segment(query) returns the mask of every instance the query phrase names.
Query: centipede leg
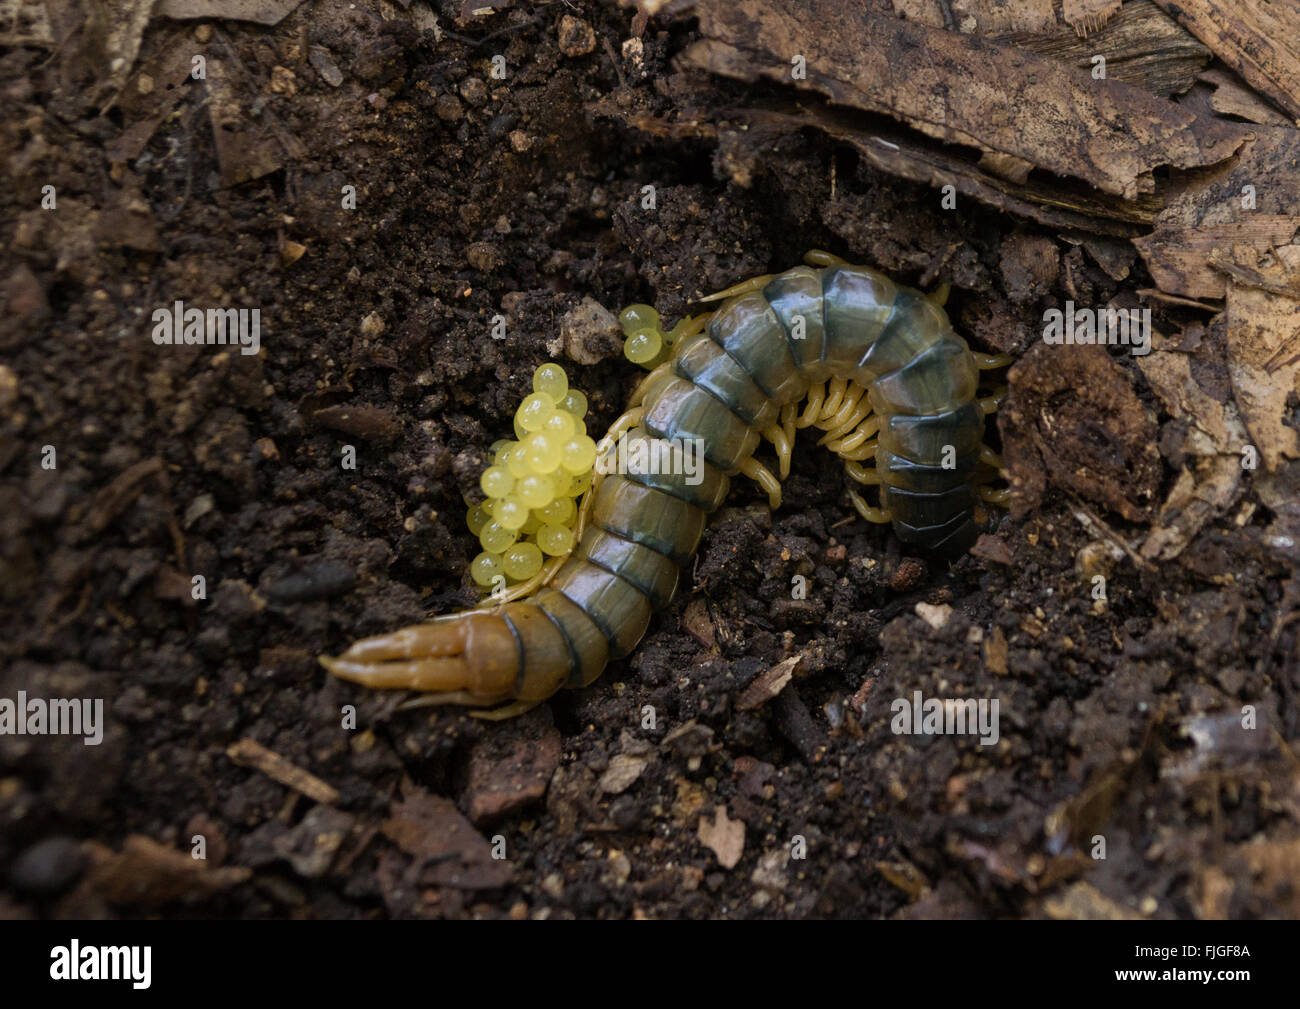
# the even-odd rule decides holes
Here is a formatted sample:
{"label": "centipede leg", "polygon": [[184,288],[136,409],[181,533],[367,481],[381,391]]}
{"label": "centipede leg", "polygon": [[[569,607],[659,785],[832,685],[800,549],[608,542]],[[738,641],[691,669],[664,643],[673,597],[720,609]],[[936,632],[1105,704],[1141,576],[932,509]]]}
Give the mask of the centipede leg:
{"label": "centipede leg", "polygon": [[982,501],[1007,509],[1010,505],[1010,488],[994,488],[987,485],[983,485],[978,488],[978,494]]}
{"label": "centipede leg", "polygon": [[[787,441],[793,446],[797,429],[796,424],[798,412],[795,403],[791,403],[783,407],[781,413],[781,425],[785,433]],[[788,476],[788,462],[787,468],[783,476]]]}
{"label": "centipede leg", "polygon": [[715,313],[711,312],[707,312],[679,321],[668,334],[669,338],[668,342],[675,346],[685,339],[703,331]]}
{"label": "centipede leg", "polygon": [[879,485],[883,482],[880,475],[874,467],[863,467],[860,462],[849,460],[845,464],[846,473],[855,481],[864,485]]}
{"label": "centipede leg", "polygon": [[1004,354],[996,355],[972,351],[971,354],[979,370],[991,370],[1008,366],[1015,360],[1013,356]]}
{"label": "centipede leg", "polygon": [[924,296],[928,302],[941,308],[945,306],[949,297],[951,289],[951,285],[947,283],[943,283]]}
{"label": "centipede leg", "polygon": [[502,721],[526,713],[541,703],[540,699],[530,701],[517,701],[495,708],[470,710],[466,712],[472,717],[488,721]]}
{"label": "centipede leg", "polygon": [[635,408],[642,403],[647,392],[652,388],[655,383],[670,372],[675,360],[671,357],[657,366],[644,377],[635,389],[628,405]]}
{"label": "centipede leg", "polygon": [[[536,574],[527,580],[516,584],[501,594],[490,594],[478,604],[478,609],[489,609],[502,605],[531,594],[543,585],[547,584],[573,552],[571,548],[566,554],[550,557]],[[575,535],[575,547],[577,538]]]}
{"label": "centipede leg", "polygon": [[768,495],[770,508],[774,511],[780,508],[782,497],[781,484],[773,474],[761,463],[751,455],[740,467],[740,472],[756,482]]}
{"label": "centipede leg", "polygon": [[836,255],[825,250],[811,249],[803,256],[804,260],[807,265],[821,267],[847,265],[847,261]]}
{"label": "centipede leg", "polygon": [[981,409],[985,416],[996,413],[1007,394],[1007,387],[1004,385],[996,387],[990,395],[980,398],[979,403]]}
{"label": "centipede leg", "polygon": [[845,397],[845,402],[837,414],[824,423],[826,434],[820,439],[819,444],[825,445],[847,436],[873,413],[869,403],[864,402],[865,390],[855,384],[850,386],[850,394]]}
{"label": "centipede leg", "polygon": [[778,422],[761,431],[762,436],[772,443],[777,454],[780,479],[784,480],[788,477],[792,455],[793,445],[784,428]]}
{"label": "centipede leg", "polygon": [[802,414],[798,418],[795,426],[801,429],[811,426],[816,422],[826,395],[826,388],[824,383],[809,389],[807,404]]}
{"label": "centipede leg", "polygon": [[1003,462],[1000,456],[996,453],[987,445],[981,445],[979,458],[980,462],[1000,470],[1003,466]]}
{"label": "centipede leg", "polygon": [[816,423],[820,424],[837,413],[843,403],[848,384],[847,380],[839,377],[833,377],[829,383],[827,397],[819,410],[818,418]]}
{"label": "centipede leg", "polygon": [[878,508],[871,506],[854,490],[848,488],[848,493],[855,509],[861,517],[872,524],[889,524],[892,520],[892,513],[887,509]]}
{"label": "centipede leg", "polygon": [[877,439],[872,439],[863,443],[855,449],[836,449],[836,454],[847,461],[860,461],[874,457],[878,443]]}
{"label": "centipede leg", "polygon": [[721,291],[702,297],[695,300],[702,303],[723,300],[761,290],[772,280],[775,275],[768,274],[752,278]]}
{"label": "centipede leg", "polygon": [[828,442],[827,446],[832,451],[846,458],[863,458],[860,456],[851,456],[847,454],[855,451],[864,445],[875,436],[880,427],[880,420],[878,416],[872,414],[861,423],[853,432],[837,442]]}

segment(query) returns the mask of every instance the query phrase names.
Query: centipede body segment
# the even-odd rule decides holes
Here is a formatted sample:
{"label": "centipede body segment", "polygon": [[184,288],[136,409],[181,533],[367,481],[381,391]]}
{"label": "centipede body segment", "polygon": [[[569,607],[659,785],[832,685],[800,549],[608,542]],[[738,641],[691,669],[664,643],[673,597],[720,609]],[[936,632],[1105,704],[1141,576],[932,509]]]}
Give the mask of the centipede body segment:
{"label": "centipede body segment", "polygon": [[879,506],[850,489],[855,509],[872,522],[890,522],[900,540],[948,555],[966,550],[980,531],[981,500],[998,500],[998,493],[978,488],[977,475],[998,461],[983,444],[985,419],[999,397],[979,395],[979,371],[1007,361],[972,353],[937,303],[878,272],[819,253],[809,255],[810,264],[721,291],[722,307],[674,343],[670,358],[653,370],[601,446],[608,452],[619,437],[629,445],[697,445],[703,454],[699,466],[610,473],[597,478],[582,502],[576,547],[567,558],[556,558],[501,606],[459,614],[356,643],[338,659],[321,659],[336,676],[377,687],[402,687],[431,692],[426,702],[506,706],[475,713],[494,719],[520,713],[563,687],[584,687],[638,644],[655,609],[673,597],[682,569],[698,548],[709,513],[720,507],[736,474],[752,476],[779,505],[780,481],[754,457],[763,439],[773,443],[784,478],[798,429],[814,427],[824,432],[821,442],[842,458],[853,483],[879,488]]}

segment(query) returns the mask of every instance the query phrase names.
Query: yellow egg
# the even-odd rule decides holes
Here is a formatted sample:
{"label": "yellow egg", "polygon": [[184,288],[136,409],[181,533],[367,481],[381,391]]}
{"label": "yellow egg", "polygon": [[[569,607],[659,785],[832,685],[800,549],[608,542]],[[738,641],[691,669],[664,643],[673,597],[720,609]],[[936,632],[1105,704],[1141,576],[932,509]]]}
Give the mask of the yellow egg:
{"label": "yellow egg", "polygon": [[524,478],[532,472],[527,460],[527,448],[523,442],[514,442],[507,452],[505,463],[506,470],[517,480]]}
{"label": "yellow egg", "polygon": [[552,397],[539,393],[535,393],[525,398],[516,412],[516,418],[524,431],[533,432],[540,430],[546,417],[555,409],[555,401]]}
{"label": "yellow egg", "polygon": [[570,439],[563,444],[562,451],[562,465],[568,472],[578,474],[591,469],[594,465],[596,457],[596,443],[589,437],[584,435]]}
{"label": "yellow egg", "polygon": [[479,541],[486,551],[493,553],[500,553],[517,541],[518,533],[505,527],[495,520],[487,523],[480,532]]}
{"label": "yellow egg", "polygon": [[634,304],[626,308],[619,314],[618,319],[622,326],[626,335],[630,335],[636,331],[646,329],[658,330],[660,323],[660,317],[657,311],[651,306],[642,304]]}
{"label": "yellow egg", "polygon": [[514,495],[501,499],[494,509],[494,521],[509,530],[519,530],[527,520],[530,509],[517,497]]}
{"label": "yellow egg", "polygon": [[585,394],[580,390],[571,388],[563,398],[558,403],[559,408],[571,414],[576,418],[584,417],[588,408],[588,400]]}
{"label": "yellow egg", "polygon": [[[571,497],[567,496],[558,496],[536,512],[544,524],[551,525],[570,525],[576,515],[576,508]],[[571,478],[566,484],[566,491],[568,483],[572,482]]]}
{"label": "yellow egg", "polygon": [[518,482],[516,494],[523,502],[531,508],[539,508],[547,504],[555,495],[555,488],[554,481],[544,475],[532,474]]}
{"label": "yellow egg", "polygon": [[581,473],[575,474],[567,490],[568,495],[573,498],[577,498],[587,491],[592,486],[593,474],[591,468]]}
{"label": "yellow egg", "polygon": [[495,578],[505,573],[501,555],[494,553],[483,552],[477,555],[471,563],[470,568],[471,577],[477,584],[486,588],[491,588]]}
{"label": "yellow egg", "polygon": [[466,521],[471,533],[477,537],[480,533],[485,525],[490,521],[491,517],[481,504],[476,504],[469,508],[466,515]]}
{"label": "yellow egg", "polygon": [[550,396],[556,403],[564,399],[568,391],[568,381],[566,373],[560,365],[552,363],[546,363],[538,367],[534,373],[533,380],[533,387],[535,392]]}
{"label": "yellow egg", "polygon": [[625,356],[634,363],[641,364],[647,364],[655,359],[662,349],[662,340],[658,330],[643,329],[634,332],[627,337],[624,348]]}
{"label": "yellow egg", "polygon": [[531,577],[539,571],[543,562],[542,553],[538,546],[532,543],[519,543],[507,549],[502,556],[502,562],[505,573],[508,577],[518,580],[525,580]]}
{"label": "yellow egg", "polygon": [[560,556],[566,554],[573,548],[575,541],[574,530],[566,526],[555,524],[543,525],[538,531],[536,539],[539,547],[544,553],[553,556]]}
{"label": "yellow egg", "polygon": [[557,438],[544,432],[534,432],[528,436],[526,442],[526,458],[529,465],[534,472],[546,474],[553,472],[561,465],[563,443]]}
{"label": "yellow egg", "polygon": [[490,498],[503,498],[510,494],[515,484],[515,479],[505,468],[493,466],[486,469],[483,473],[480,480],[480,486],[486,496]]}
{"label": "yellow egg", "polygon": [[541,527],[544,523],[540,519],[535,511],[530,510],[528,517],[520,530],[521,536],[526,537],[535,534]]}
{"label": "yellow egg", "polygon": [[548,434],[554,435],[562,440],[566,440],[574,435],[578,422],[573,415],[566,411],[557,409],[550,414],[544,419],[541,430]]}

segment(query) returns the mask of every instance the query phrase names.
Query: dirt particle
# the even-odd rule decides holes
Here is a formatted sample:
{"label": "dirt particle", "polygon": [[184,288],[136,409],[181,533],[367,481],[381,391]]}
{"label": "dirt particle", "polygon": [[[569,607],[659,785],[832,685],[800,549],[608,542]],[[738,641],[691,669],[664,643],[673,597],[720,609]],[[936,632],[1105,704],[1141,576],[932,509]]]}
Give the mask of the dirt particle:
{"label": "dirt particle", "polygon": [[584,297],[579,305],[564,315],[560,327],[566,356],[580,364],[592,365],[622,353],[622,332],[617,320],[611,312],[589,297]]}
{"label": "dirt particle", "polygon": [[311,45],[308,50],[310,63],[322,79],[331,87],[338,87],[342,84],[344,76],[327,48],[320,45]]}
{"label": "dirt particle", "polygon": [[272,92],[277,94],[290,95],[296,94],[296,75],[287,67],[277,65],[272,68],[270,87]]}
{"label": "dirt particle", "polygon": [[472,107],[479,108],[486,104],[489,99],[489,93],[486,85],[480,78],[470,77],[462,81],[458,89],[461,98]]}
{"label": "dirt particle", "polygon": [[472,268],[485,272],[489,272],[497,268],[502,261],[499,250],[490,242],[473,242],[466,248],[466,258]]}
{"label": "dirt particle", "polygon": [[587,55],[595,50],[596,38],[593,29],[586,21],[566,14],[561,19],[558,31],[558,41],[561,52],[571,58]]}
{"label": "dirt particle", "polygon": [[59,893],[71,886],[84,870],[87,859],[79,843],[71,838],[53,837],[41,841],[24,850],[14,861],[10,871],[10,879],[15,889],[21,892],[39,895],[47,895]]}
{"label": "dirt particle", "polygon": [[456,96],[451,94],[443,94],[436,100],[434,111],[438,118],[447,122],[457,122],[463,118],[464,113],[462,104]]}

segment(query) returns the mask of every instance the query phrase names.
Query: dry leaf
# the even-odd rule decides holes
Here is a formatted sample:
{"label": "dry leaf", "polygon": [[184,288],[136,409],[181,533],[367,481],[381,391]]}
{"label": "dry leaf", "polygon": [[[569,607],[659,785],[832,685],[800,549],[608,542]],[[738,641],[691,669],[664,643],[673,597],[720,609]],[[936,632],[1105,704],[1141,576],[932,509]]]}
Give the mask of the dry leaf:
{"label": "dry leaf", "polygon": [[740,820],[729,820],[725,805],[717,805],[712,823],[701,815],[698,831],[699,840],[714,853],[720,865],[726,869],[734,868],[743,854],[745,839],[745,823]]}

